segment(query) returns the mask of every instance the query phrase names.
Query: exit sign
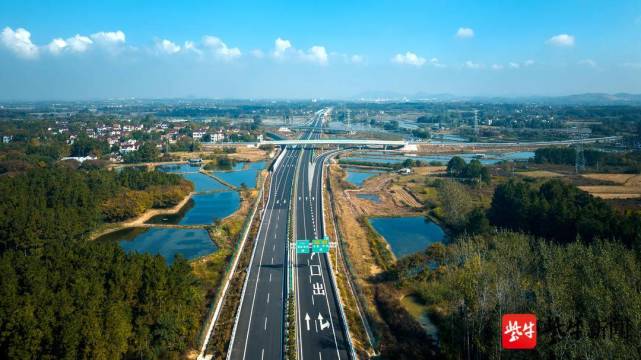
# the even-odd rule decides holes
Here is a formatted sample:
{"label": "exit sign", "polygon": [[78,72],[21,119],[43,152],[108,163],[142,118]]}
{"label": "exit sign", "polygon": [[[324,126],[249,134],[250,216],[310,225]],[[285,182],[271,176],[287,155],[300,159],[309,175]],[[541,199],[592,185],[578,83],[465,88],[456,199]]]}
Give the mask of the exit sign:
{"label": "exit sign", "polygon": [[330,244],[329,239],[325,238],[323,239],[318,239],[312,240],[312,252],[319,253],[328,253],[330,248]]}
{"label": "exit sign", "polygon": [[310,241],[308,240],[297,240],[296,243],[296,253],[299,254],[309,254],[310,252]]}

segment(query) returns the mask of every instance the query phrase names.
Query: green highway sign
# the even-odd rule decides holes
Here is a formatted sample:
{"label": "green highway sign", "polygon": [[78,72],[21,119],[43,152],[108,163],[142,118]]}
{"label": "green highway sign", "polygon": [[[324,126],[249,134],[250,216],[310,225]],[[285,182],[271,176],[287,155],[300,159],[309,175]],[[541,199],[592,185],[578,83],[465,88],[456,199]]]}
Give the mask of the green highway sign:
{"label": "green highway sign", "polygon": [[310,241],[308,240],[297,240],[296,243],[296,253],[299,254],[309,254],[310,252]]}
{"label": "green highway sign", "polygon": [[312,252],[317,253],[328,253],[330,248],[330,244],[329,239],[325,238],[323,239],[318,239],[312,240]]}

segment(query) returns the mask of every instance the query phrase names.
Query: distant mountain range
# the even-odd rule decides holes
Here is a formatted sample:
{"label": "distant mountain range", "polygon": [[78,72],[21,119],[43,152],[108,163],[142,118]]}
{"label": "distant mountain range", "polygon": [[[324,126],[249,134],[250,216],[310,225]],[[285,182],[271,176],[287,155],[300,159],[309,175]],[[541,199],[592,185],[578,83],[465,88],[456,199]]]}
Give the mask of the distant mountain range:
{"label": "distant mountain range", "polygon": [[362,93],[352,97],[352,100],[363,101],[388,101],[392,102],[401,101],[420,101],[443,102],[472,102],[495,103],[534,103],[556,105],[641,105],[641,94],[615,93],[617,94],[597,93],[590,93],[561,96],[531,96],[509,97],[460,96],[449,94],[429,94],[425,93],[405,94],[382,91],[372,91]]}

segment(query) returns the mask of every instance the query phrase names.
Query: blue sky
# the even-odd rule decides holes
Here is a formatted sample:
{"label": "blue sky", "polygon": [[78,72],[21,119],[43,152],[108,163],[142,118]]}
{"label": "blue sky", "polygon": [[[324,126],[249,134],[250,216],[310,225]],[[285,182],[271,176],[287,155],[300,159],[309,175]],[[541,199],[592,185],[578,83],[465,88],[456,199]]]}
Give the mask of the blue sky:
{"label": "blue sky", "polygon": [[597,1],[444,1],[325,1],[314,4],[305,1],[233,2],[203,1],[105,1],[24,1],[0,3],[0,100],[58,100],[127,97],[302,98],[344,98],[375,91],[409,94],[504,95],[558,95],[588,92],[641,92],[641,0]]}

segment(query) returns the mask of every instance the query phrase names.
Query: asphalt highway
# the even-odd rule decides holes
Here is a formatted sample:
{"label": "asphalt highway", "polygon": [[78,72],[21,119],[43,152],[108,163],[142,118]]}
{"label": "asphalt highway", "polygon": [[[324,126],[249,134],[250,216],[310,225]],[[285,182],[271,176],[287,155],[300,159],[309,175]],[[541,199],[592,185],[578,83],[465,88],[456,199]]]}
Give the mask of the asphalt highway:
{"label": "asphalt highway", "polygon": [[[327,254],[295,254],[294,263],[296,309],[298,338],[297,343],[298,359],[350,359],[351,354],[347,338],[347,331],[340,315],[339,304],[339,298],[334,287],[332,270],[329,265],[330,260]],[[327,154],[323,154],[314,159],[314,149],[303,149],[299,170],[296,179],[297,183],[296,214],[296,240],[303,240],[321,239],[324,237],[322,200],[322,168]],[[317,138],[319,134],[315,131],[310,138]]]}
{"label": "asphalt highway", "polygon": [[[268,199],[261,218],[261,223],[253,249],[247,276],[228,354],[228,359],[283,359],[287,290],[288,265],[289,261],[288,227],[290,220],[295,222],[295,239],[320,239],[324,237],[321,199],[322,193],[322,165],[326,154],[314,159],[313,148],[288,147],[272,174]],[[350,354],[345,325],[340,315],[339,300],[333,282],[333,278],[326,254],[298,254],[292,258],[298,330],[297,347],[298,359],[350,359]],[[322,113],[317,112],[310,123],[312,128],[302,135],[302,139],[317,139]],[[291,201],[296,201],[296,214],[290,214]],[[295,182],[297,190],[296,198],[291,199]]]}
{"label": "asphalt highway", "polygon": [[268,202],[263,213],[260,228],[254,246],[246,280],[244,285],[242,299],[228,358],[233,359],[282,359],[284,355],[283,345],[286,287],[289,209],[296,163],[300,154],[300,149],[288,149],[276,170],[273,172],[270,185]]}

